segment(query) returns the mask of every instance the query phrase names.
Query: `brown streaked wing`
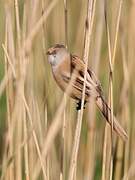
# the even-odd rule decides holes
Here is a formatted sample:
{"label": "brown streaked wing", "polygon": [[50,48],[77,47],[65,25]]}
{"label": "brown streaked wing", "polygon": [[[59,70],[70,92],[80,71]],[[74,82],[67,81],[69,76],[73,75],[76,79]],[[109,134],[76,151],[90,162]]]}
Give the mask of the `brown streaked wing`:
{"label": "brown streaked wing", "polygon": [[[77,97],[74,99],[81,99],[83,88],[83,81],[81,81],[81,80],[77,75],[76,81],[72,83],[72,94],[71,92],[72,96]],[[67,77],[67,73],[65,76],[63,73],[62,77],[65,82],[65,83],[69,84],[71,79],[68,75]],[[86,86],[86,88],[85,92],[86,90],[85,95],[86,93],[86,98],[88,98],[90,93],[89,92],[90,88],[89,90],[89,86]]]}
{"label": "brown streaked wing", "polygon": [[[87,80],[90,84],[91,82],[91,85],[95,87],[95,90],[100,94],[98,95],[103,95],[103,93],[101,85],[99,81],[93,71],[91,71],[88,67],[87,74],[88,72],[87,79]],[[71,64],[73,64],[73,65],[78,71],[80,75],[80,76],[84,78],[85,66],[85,62],[81,60],[78,56],[74,55],[72,55]]]}

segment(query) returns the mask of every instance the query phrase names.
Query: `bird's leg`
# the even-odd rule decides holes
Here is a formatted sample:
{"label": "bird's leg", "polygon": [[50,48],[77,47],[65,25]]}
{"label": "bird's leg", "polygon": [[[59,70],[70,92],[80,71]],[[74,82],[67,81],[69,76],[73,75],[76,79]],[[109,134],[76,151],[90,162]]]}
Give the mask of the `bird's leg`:
{"label": "bird's leg", "polygon": [[80,99],[77,103],[76,111],[77,109],[77,111],[81,109],[81,101]]}
{"label": "bird's leg", "polygon": [[[76,111],[77,109],[77,111],[81,109],[81,105],[82,101],[80,99],[77,103]],[[85,99],[84,103],[84,107],[83,107],[85,110],[85,105],[87,101]]]}

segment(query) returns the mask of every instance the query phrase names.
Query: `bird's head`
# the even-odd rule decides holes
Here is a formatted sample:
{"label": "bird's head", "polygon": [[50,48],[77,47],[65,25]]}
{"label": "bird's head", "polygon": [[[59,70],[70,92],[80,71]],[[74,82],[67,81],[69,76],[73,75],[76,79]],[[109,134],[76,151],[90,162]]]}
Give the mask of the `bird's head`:
{"label": "bird's head", "polygon": [[57,44],[53,46],[48,49],[46,54],[48,55],[48,59],[50,64],[54,67],[60,64],[62,61],[64,57],[65,56],[69,53],[68,52],[65,46],[61,44]]}

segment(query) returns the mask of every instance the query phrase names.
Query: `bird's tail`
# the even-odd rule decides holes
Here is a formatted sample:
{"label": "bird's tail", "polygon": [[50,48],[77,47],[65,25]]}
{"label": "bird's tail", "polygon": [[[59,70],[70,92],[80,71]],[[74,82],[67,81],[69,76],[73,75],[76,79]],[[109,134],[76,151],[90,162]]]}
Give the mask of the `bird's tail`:
{"label": "bird's tail", "polygon": [[[106,119],[109,124],[111,125],[111,110],[104,99],[102,98],[104,97],[99,97],[96,99],[96,103],[98,107]],[[116,119],[117,118],[113,117],[113,128],[114,130],[124,141],[127,140],[128,137],[126,132],[125,131]]]}

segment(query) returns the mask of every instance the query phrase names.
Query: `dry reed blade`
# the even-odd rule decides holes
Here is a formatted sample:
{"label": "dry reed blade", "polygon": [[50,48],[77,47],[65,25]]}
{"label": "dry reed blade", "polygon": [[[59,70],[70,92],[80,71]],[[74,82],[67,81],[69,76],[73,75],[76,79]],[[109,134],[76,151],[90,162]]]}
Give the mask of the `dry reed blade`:
{"label": "dry reed blade", "polygon": [[[84,174],[85,180],[93,179],[94,177],[96,162],[96,157],[97,159],[96,152],[96,144],[97,138],[95,137],[101,136],[96,133],[96,127],[95,123],[96,115],[96,110],[95,103],[93,99],[90,99],[89,107],[88,112],[88,133],[86,149],[86,153],[88,157],[86,157],[85,167],[85,171]],[[103,33],[103,29],[104,11],[104,6],[103,2],[98,2],[97,5],[97,16],[98,20],[96,25],[95,38],[94,36],[95,40],[93,51],[93,54],[92,68],[94,71],[96,75],[98,75],[100,70],[99,68],[101,49]]]}
{"label": "dry reed blade", "polygon": [[[68,180],[73,180],[74,178],[75,173],[76,175],[75,169],[77,165],[77,158],[79,146],[81,130],[83,114],[83,109],[85,96],[85,92],[86,84],[85,85],[86,79],[86,74],[88,66],[88,62],[89,50],[91,38],[93,23],[94,20],[95,4],[96,1],[92,1],[88,0],[88,5],[86,21],[86,32],[84,46],[84,57],[83,57],[85,64],[84,82],[83,90],[82,95],[81,105],[81,109],[78,113],[76,129],[75,133],[73,149],[72,150],[72,154],[71,158],[70,167],[69,171]],[[94,7],[93,9],[93,5],[94,3]]]}
{"label": "dry reed blade", "polygon": [[24,41],[24,46],[22,51],[23,53],[23,49],[26,53],[30,54],[29,53],[31,49],[32,43],[35,37],[38,33],[42,27],[48,17],[52,10],[55,6],[57,4],[58,0],[54,0],[54,2],[53,0],[47,8],[47,10],[45,10],[43,14],[36,24],[35,25],[34,27],[29,34],[25,42]]}
{"label": "dry reed blade", "polygon": [[[44,148],[42,150],[42,158],[45,159],[51,147],[58,132],[62,126],[62,120],[61,116],[65,108],[65,99],[63,98],[60,105],[57,110],[51,125],[50,126],[46,137],[44,143]],[[66,90],[67,95],[71,90],[72,88],[72,83],[74,83],[76,79],[76,72],[73,72],[73,74],[71,78],[70,82]],[[40,172],[40,168],[41,168],[37,162],[35,169],[36,169],[36,170],[33,176],[33,180],[37,178]]]}
{"label": "dry reed blade", "polygon": [[[112,51],[111,48],[111,43],[109,29],[107,17],[106,10],[107,10],[106,7],[107,9],[106,5],[106,1],[105,4],[105,18],[106,26],[107,36],[108,44],[109,60],[110,73],[109,82],[109,99],[111,111],[111,150],[110,165],[110,169],[109,178],[110,180],[112,179],[113,169],[113,76],[114,62],[116,54],[117,45],[118,33],[120,21],[121,10],[122,4],[123,1],[120,1],[120,5],[119,6],[117,19],[115,32],[114,39],[114,43]],[[103,154],[103,158],[107,157],[105,156],[107,155]],[[101,173],[105,174],[105,171],[104,171]],[[105,178],[105,175],[101,176],[104,178]],[[106,153],[106,150],[104,150],[104,153]],[[107,146],[105,144],[105,147],[104,148]],[[106,144],[108,142],[104,143]],[[105,160],[102,161],[105,162]],[[107,136],[106,134],[105,136]],[[103,169],[105,170],[105,168]]]}

